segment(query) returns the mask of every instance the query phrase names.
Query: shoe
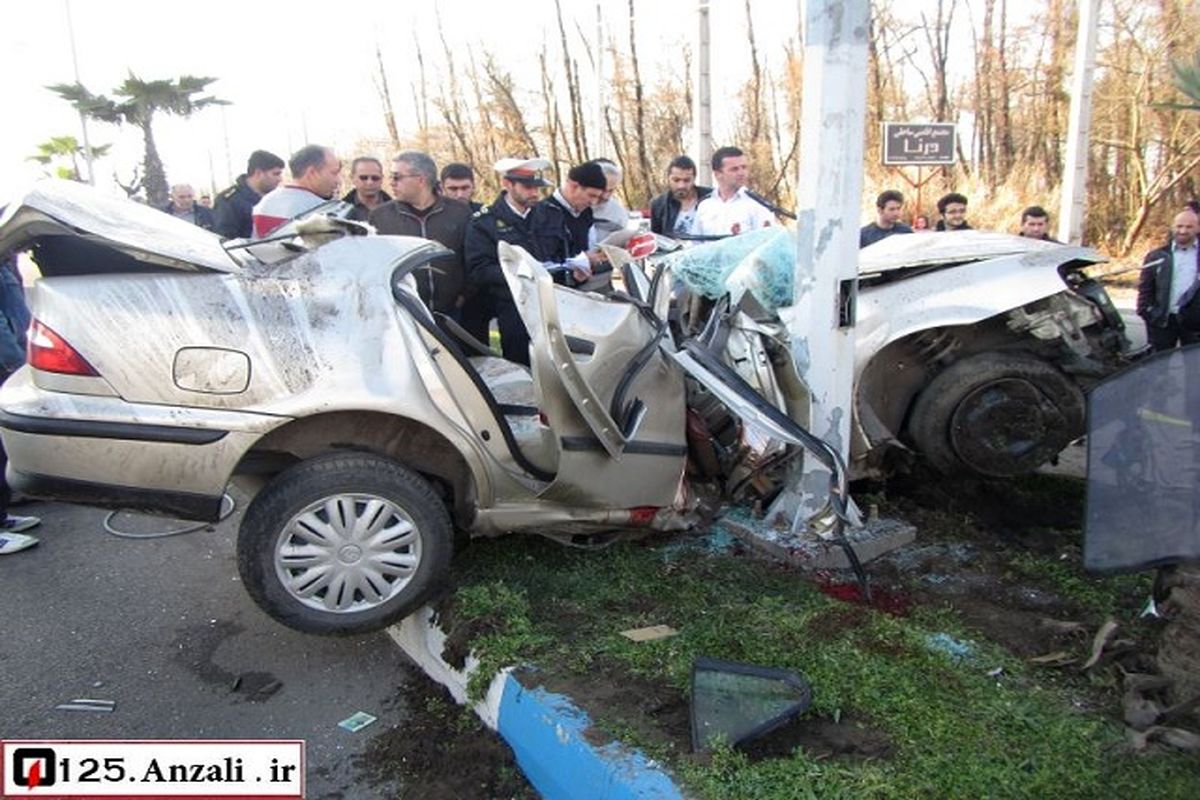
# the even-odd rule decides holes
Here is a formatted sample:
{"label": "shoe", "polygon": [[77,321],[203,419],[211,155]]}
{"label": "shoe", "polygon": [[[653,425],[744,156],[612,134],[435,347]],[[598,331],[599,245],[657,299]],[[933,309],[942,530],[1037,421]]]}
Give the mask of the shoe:
{"label": "shoe", "polygon": [[38,539],[29,535],[18,533],[0,533],[0,555],[4,555],[17,552],[31,547],[38,544]]}
{"label": "shoe", "polygon": [[25,516],[7,515],[0,523],[0,534],[6,533],[17,533],[25,531],[38,526],[41,522],[40,518],[32,516]]}

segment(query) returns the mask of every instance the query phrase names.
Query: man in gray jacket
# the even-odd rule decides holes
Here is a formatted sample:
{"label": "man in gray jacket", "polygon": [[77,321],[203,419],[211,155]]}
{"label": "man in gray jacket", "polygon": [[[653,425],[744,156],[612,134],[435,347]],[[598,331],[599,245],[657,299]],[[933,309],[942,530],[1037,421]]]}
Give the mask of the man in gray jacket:
{"label": "man in gray jacket", "polygon": [[437,167],[432,158],[421,151],[404,151],[395,158],[390,177],[394,199],[370,212],[369,221],[380,234],[416,236],[436,241],[453,251],[453,255],[434,260],[414,274],[420,296],[431,310],[444,313],[458,321],[464,300],[464,270],[463,249],[465,232],[472,213],[468,204],[445,199],[438,194]]}

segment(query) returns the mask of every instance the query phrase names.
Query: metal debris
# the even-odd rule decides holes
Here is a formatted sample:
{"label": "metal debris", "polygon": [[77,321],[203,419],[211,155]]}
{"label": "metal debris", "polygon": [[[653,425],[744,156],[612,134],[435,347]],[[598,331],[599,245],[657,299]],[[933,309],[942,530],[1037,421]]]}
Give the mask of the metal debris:
{"label": "metal debris", "polygon": [[55,706],[55,710],[66,711],[90,712],[101,713],[112,713],[115,709],[115,701],[111,700],[83,698],[78,698]]}

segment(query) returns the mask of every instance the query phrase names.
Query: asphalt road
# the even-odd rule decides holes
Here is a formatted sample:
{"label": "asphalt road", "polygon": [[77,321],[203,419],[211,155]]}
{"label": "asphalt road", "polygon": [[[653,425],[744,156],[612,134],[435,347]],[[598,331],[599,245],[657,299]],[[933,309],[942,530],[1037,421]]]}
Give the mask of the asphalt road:
{"label": "asphalt road", "polygon": [[[39,547],[0,558],[0,738],[299,738],[307,741],[307,798],[358,800],[397,796],[399,785],[371,782],[358,762],[370,739],[406,721],[404,688],[420,675],[385,634],[342,640],[302,635],[274,623],[249,600],[237,578],[233,545],[238,514],[213,529],[164,539],[131,541],[114,537],[102,529],[105,511],[62,504],[32,503],[13,512],[42,516]],[[80,697],[116,701],[113,713],[55,711],[55,705]],[[163,530],[164,520],[122,514],[114,523],[127,531]],[[336,725],[358,710],[373,714],[379,721],[355,734]]]}

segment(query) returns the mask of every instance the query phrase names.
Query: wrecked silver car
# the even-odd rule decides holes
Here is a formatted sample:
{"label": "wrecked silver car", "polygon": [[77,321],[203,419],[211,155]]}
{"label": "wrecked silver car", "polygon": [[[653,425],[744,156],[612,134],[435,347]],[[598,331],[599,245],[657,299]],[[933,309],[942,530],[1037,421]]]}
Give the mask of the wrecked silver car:
{"label": "wrecked silver car", "polygon": [[[890,237],[860,251],[856,322],[855,393],[850,466],[852,477],[877,476],[917,455],[944,473],[1006,478],[1035,470],[1085,432],[1085,390],[1127,362],[1123,320],[1102,286],[1084,270],[1105,260],[1097,251],[997,233],[967,231]],[[777,312],[791,302],[795,259],[794,235],[779,229],[768,229],[668,256],[673,271],[694,298],[682,313],[684,337],[694,335],[708,323],[708,311],[696,311],[695,295],[716,303],[725,296],[737,300],[729,320],[730,329],[744,335],[729,337],[728,360],[769,399],[776,394],[762,368],[788,358],[788,336]],[[712,429],[723,427],[719,411]]]}
{"label": "wrecked silver car", "polygon": [[[319,211],[262,241],[230,243],[162,213],[70,183],[49,181],[10,205],[0,223],[0,250],[29,248],[43,273],[33,290],[29,362],[0,389],[0,421],[13,486],[35,496],[215,521],[231,481],[251,496],[237,538],[238,566],[247,591],[264,610],[285,625],[316,633],[356,633],[384,627],[416,609],[444,579],[458,530],[477,537],[526,530],[580,545],[603,543],[622,531],[684,528],[694,523],[697,487],[747,502],[767,502],[780,490],[783,467],[805,450],[838,472],[838,463],[803,431],[809,399],[768,311],[749,300],[719,299],[707,317],[672,312],[670,265],[622,265],[623,291],[603,296],[561,287],[528,253],[502,245],[501,263],[531,337],[531,368],[505,361],[420,302],[412,276],[446,251],[427,240],[375,235],[367,226]],[[1075,265],[1096,260],[1089,250],[1050,256],[1031,250],[1004,261],[921,264],[864,274],[860,340],[870,349],[860,366],[855,458],[866,465],[889,438],[934,443],[933,422],[968,428],[998,404],[1002,418],[1033,402],[1047,425],[1075,425],[1073,403],[1092,357],[1084,348],[1104,324],[1104,305],[1070,282]],[[982,280],[981,300],[963,279],[958,306],[910,308],[913,288],[969,268]],[[983,356],[998,362],[983,383],[940,378]],[[1015,270],[1027,285],[1004,309],[988,309]],[[991,425],[984,446],[1002,451],[1019,426]],[[941,444],[957,455],[963,438],[943,429]],[[959,401],[943,409],[949,383]]]}

